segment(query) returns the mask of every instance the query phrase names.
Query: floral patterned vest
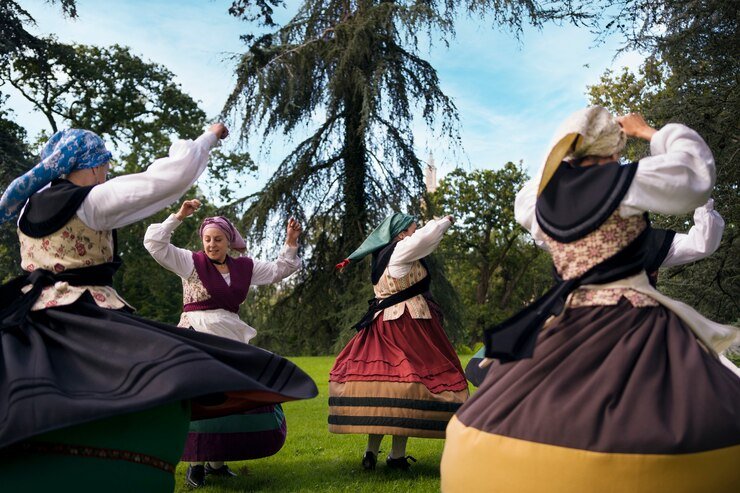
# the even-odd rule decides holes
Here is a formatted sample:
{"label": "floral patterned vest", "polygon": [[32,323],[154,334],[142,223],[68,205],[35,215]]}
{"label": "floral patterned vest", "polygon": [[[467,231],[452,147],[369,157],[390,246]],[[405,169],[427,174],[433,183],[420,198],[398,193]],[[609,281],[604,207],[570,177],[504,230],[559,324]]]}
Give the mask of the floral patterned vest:
{"label": "floral patterned vest", "polygon": [[[545,240],[549,248],[556,268],[560,276],[566,280],[578,277],[595,265],[600,263],[617,253],[633,241],[648,225],[643,215],[638,215],[622,218],[617,210],[596,230],[580,239],[569,243],[561,243],[549,237]],[[657,302],[648,296],[626,288],[618,289],[599,289],[595,290],[579,289],[573,292],[570,297],[568,307],[588,306],[616,305],[621,297],[626,297],[634,307],[658,306]]]}
{"label": "floral patterned vest", "polygon": [[[409,272],[401,278],[396,279],[391,276],[387,267],[378,282],[373,287],[376,298],[381,299],[386,298],[407,288],[413,284],[415,284],[428,275],[426,270],[418,260],[413,262]],[[429,307],[426,300],[423,295],[417,295],[405,301],[387,308],[383,312],[383,320],[395,320],[401,317],[406,308],[413,319],[430,319],[431,315]]]}
{"label": "floral patterned vest", "polygon": [[[103,264],[113,260],[114,250],[112,231],[97,231],[87,226],[75,215],[59,230],[49,235],[38,238],[31,237],[18,230],[20,243],[21,265],[24,270],[31,272],[39,268],[59,273],[65,270]],[[106,308],[120,309],[128,305],[111,286],[71,286],[65,282],[58,282],[53,286],[45,288],[31,310],[38,310],[51,307],[72,304],[86,292],[90,292],[97,305]]]}

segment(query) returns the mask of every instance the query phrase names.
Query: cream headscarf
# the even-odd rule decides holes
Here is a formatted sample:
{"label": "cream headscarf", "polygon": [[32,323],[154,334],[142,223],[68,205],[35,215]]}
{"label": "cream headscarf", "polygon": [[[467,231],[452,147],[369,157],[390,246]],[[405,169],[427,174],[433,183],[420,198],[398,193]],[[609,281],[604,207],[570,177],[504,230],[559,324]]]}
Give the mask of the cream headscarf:
{"label": "cream headscarf", "polygon": [[573,113],[563,122],[558,129],[545,162],[538,190],[538,195],[540,194],[564,159],[576,159],[588,156],[610,156],[621,151],[624,147],[627,138],[614,116],[601,106],[593,106]]}

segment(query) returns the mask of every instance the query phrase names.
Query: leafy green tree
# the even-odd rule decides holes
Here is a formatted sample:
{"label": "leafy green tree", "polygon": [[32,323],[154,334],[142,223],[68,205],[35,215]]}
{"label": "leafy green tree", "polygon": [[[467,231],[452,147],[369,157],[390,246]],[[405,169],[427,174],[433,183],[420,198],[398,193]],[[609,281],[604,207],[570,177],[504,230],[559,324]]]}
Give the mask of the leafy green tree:
{"label": "leafy green tree", "polygon": [[547,289],[552,283],[549,257],[537,248],[523,229],[516,223],[513,210],[515,195],[527,178],[521,167],[510,162],[497,170],[475,170],[467,172],[459,168],[448,174],[429,197],[429,214],[449,213],[456,217],[456,222],[440,248],[440,254],[455,269],[449,269],[447,276],[460,295],[465,311],[466,342],[472,344],[481,340],[483,329],[510,316]]}
{"label": "leafy green tree", "polygon": [[[0,189],[4,190],[13,179],[31,166],[32,156],[26,144],[26,132],[11,119],[11,112],[3,107],[6,98],[0,92]],[[17,236],[14,224],[5,224],[0,227],[0,283],[4,282],[19,273],[20,258],[18,249]]]}
{"label": "leafy green tree", "polygon": [[[699,309],[714,319],[726,322],[740,322],[740,237],[738,229],[740,222],[740,204],[737,199],[740,180],[738,117],[740,113],[740,90],[738,84],[740,69],[740,44],[738,40],[738,19],[736,1],[710,0],[703,2],[681,2],[675,1],[653,2],[655,13],[644,19],[646,28],[631,34],[632,45],[643,49],[650,55],[637,73],[625,70],[620,73],[605,72],[599,84],[588,88],[592,103],[603,105],[618,113],[634,111],[643,113],[652,124],[659,127],[670,122],[684,123],[698,131],[713,151],[717,167],[717,182],[713,194],[716,207],[726,222],[725,234],[719,249],[712,257],[690,265],[672,268],[662,273],[659,279],[661,289]],[[690,227],[690,215],[679,217],[656,217],[657,226],[685,231]],[[647,147],[634,145],[626,150],[632,159],[645,155]]]}
{"label": "leafy green tree", "polygon": [[[0,67],[6,66],[15,58],[26,52],[41,49],[45,42],[29,32],[26,28],[35,23],[33,17],[14,0],[0,1]],[[31,166],[32,162],[32,154],[28,146],[26,131],[12,120],[12,112],[4,107],[8,96],[0,90],[0,188],[4,190],[13,178]],[[0,225],[0,283],[18,273],[19,269],[19,256],[14,224]],[[63,14],[70,17],[76,17],[76,6],[74,0],[63,0],[59,2]],[[0,88],[4,81],[0,80]]]}
{"label": "leafy green tree", "polygon": [[89,129],[110,139],[118,151],[117,162],[126,172],[141,170],[169,146],[171,133],[194,137],[199,134],[205,122],[205,114],[191,97],[184,93],[174,81],[174,74],[161,65],[146,62],[126,48],[117,45],[107,48],[59,43],[48,37],[41,48],[17,58],[0,72],[0,77],[12,86],[46,117],[52,132],[59,130],[59,121],[65,125]]}
{"label": "leafy green tree", "polygon": [[[4,0],[0,5],[0,61],[6,64],[12,55],[16,55],[24,50],[32,50],[42,47],[46,42],[27,31],[27,27],[36,23],[33,17],[17,2],[13,0]],[[73,19],[77,16],[75,0],[49,0],[49,3],[59,3],[63,14]]]}

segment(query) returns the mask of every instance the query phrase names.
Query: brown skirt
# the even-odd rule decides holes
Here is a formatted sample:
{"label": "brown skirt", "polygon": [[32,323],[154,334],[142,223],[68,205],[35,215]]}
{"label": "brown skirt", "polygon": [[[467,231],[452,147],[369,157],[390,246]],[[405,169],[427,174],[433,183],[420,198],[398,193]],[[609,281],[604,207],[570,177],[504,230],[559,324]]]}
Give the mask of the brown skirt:
{"label": "brown skirt", "polygon": [[676,315],[662,307],[634,308],[623,298],[617,306],[570,308],[559,322],[542,333],[532,359],[505,364],[494,364],[477,393],[460,410],[447,429],[447,441],[442,462],[442,484],[444,492],[480,490],[485,476],[485,491],[584,491],[642,492],[647,491],[709,491],[730,490],[740,479],[740,380],[702,347]]}

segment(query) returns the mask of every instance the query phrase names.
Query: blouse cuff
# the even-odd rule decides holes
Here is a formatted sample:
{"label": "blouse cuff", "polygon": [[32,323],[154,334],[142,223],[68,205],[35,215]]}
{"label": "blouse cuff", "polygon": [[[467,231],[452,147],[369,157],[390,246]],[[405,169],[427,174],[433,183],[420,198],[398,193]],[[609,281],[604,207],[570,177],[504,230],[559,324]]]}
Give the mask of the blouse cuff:
{"label": "blouse cuff", "polygon": [[452,225],[452,223],[447,215],[441,219],[437,220],[437,226],[440,227],[445,233]]}
{"label": "blouse cuff", "polygon": [[667,151],[667,144],[666,140],[670,132],[670,128],[679,124],[668,124],[663,127],[653,134],[650,140],[650,154],[654,156],[654,155],[665,154]]}
{"label": "blouse cuff", "polygon": [[291,247],[286,244],[284,244],[280,252],[280,256],[289,259],[293,260],[297,258],[298,247]]}
{"label": "blouse cuff", "polygon": [[209,130],[205,132],[197,139],[196,138],[196,142],[204,147],[209,150],[217,144],[219,140],[217,135],[213,132]]}
{"label": "blouse cuff", "polygon": [[172,213],[162,224],[162,229],[171,234],[176,228],[183,223],[177,218],[176,214]]}
{"label": "blouse cuff", "polygon": [[711,197],[705,204],[699,207],[695,210],[694,217],[698,215],[708,215],[714,212],[714,201]]}

